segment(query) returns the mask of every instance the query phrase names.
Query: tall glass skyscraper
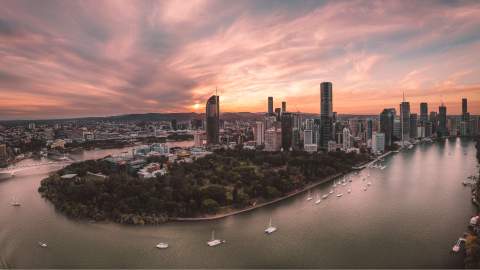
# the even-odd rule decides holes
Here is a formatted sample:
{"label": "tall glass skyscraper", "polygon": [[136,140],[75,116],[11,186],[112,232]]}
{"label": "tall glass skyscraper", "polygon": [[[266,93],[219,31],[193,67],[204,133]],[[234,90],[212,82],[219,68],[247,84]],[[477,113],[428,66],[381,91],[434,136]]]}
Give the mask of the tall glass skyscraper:
{"label": "tall glass skyscraper", "polygon": [[269,115],[273,115],[274,114],[273,103],[273,97],[268,97],[268,113]]}
{"label": "tall glass skyscraper", "polygon": [[331,138],[332,134],[333,114],[333,104],[332,100],[333,96],[332,89],[332,82],[322,82],[320,85],[320,105],[321,103],[320,112],[320,139],[319,144],[320,148],[324,149],[328,149],[328,142]]}
{"label": "tall glass skyscraper", "polygon": [[207,100],[206,107],[206,126],[207,144],[218,144],[219,142],[219,116],[220,112],[219,107],[219,96],[215,95],[213,95]]}
{"label": "tall glass skyscraper", "polygon": [[282,147],[284,151],[288,151],[292,148],[293,134],[293,127],[294,123],[293,114],[291,113],[282,113],[281,120],[281,125],[282,143]]}
{"label": "tall glass skyscraper", "polygon": [[420,119],[419,119],[421,124],[423,124],[427,122],[428,120],[428,104],[424,102],[420,103]]}
{"label": "tall glass skyscraper", "polygon": [[380,132],[385,134],[385,146],[389,147],[393,144],[394,124],[396,113],[395,109],[393,108],[385,108],[380,115]]}
{"label": "tall glass skyscraper", "polygon": [[439,107],[438,120],[438,128],[437,130],[438,136],[442,137],[448,135],[447,124],[447,110],[446,106],[442,103]]}
{"label": "tall glass skyscraper", "polygon": [[400,105],[400,113],[401,127],[402,131],[401,138],[403,140],[409,140],[410,134],[410,104],[404,100]]}

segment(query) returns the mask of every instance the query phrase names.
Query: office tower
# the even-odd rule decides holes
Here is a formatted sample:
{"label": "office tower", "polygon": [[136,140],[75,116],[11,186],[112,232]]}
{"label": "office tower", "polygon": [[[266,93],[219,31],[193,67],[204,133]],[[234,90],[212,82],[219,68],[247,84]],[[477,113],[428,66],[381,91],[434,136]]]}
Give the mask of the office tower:
{"label": "office tower", "polygon": [[212,95],[208,100],[206,106],[206,128],[207,140],[207,144],[211,145],[212,144],[218,144],[219,142],[219,116],[220,112],[219,105],[219,96],[215,95]]}
{"label": "office tower", "polygon": [[304,141],[304,145],[311,144],[313,143],[313,134],[312,130],[308,129],[306,130],[304,130],[304,135],[303,133]]}
{"label": "office tower", "polygon": [[321,103],[320,112],[320,148],[324,149],[324,150],[328,148],[328,142],[331,138],[332,134],[333,109],[332,94],[332,82],[322,82],[320,86],[320,105]]}
{"label": "office tower", "polygon": [[428,121],[428,104],[424,102],[420,103],[420,124],[422,124],[422,125]]}
{"label": "office tower", "polygon": [[287,111],[286,108],[286,101],[282,101],[282,112],[286,112]]}
{"label": "office tower", "polygon": [[281,127],[282,143],[282,147],[284,151],[288,151],[292,148],[293,134],[293,115],[290,113],[283,113],[281,117]]}
{"label": "office tower", "polygon": [[282,135],[280,130],[278,129],[272,128],[265,131],[265,146],[264,150],[267,151],[279,151],[281,146]]}
{"label": "office tower", "polygon": [[257,121],[255,126],[254,129],[254,138],[256,145],[263,145],[265,140],[264,135],[265,137],[265,126],[264,122],[260,121]]}
{"label": "office tower", "polygon": [[438,125],[438,114],[435,112],[430,112],[429,121],[431,124],[431,133],[432,135],[437,133]]}
{"label": "office tower", "polygon": [[342,140],[342,148],[345,152],[346,151],[351,148],[351,135],[350,131],[346,126],[343,130],[342,135],[343,133]]}
{"label": "office tower", "polygon": [[269,115],[273,115],[274,111],[273,108],[273,97],[268,97],[268,113]]}
{"label": "office tower", "polygon": [[384,109],[380,115],[380,132],[384,134],[385,134],[385,145],[388,147],[392,146],[393,142],[394,132],[394,124],[395,120],[396,112],[394,108],[386,108],[388,109]]}
{"label": "office tower", "polygon": [[467,100],[466,98],[462,98],[462,119],[463,121],[467,121],[470,119],[467,119],[468,108],[467,105]]}
{"label": "office tower", "polygon": [[439,106],[438,119],[438,126],[437,133],[439,137],[447,136],[448,135],[447,124],[447,110],[446,105],[445,107],[443,103]]}
{"label": "office tower", "polygon": [[372,136],[372,152],[377,153],[381,153],[385,151],[385,134],[381,133],[374,132],[374,133]]}
{"label": "office tower", "polygon": [[367,119],[366,122],[366,136],[365,140],[367,141],[372,139],[373,131],[373,120],[371,119]]}
{"label": "office tower", "polygon": [[265,116],[265,121],[264,119],[265,125],[264,124],[265,130],[273,128],[275,128],[275,124],[277,119],[277,117],[273,115],[269,115]]}
{"label": "office tower", "polygon": [[401,131],[402,132],[401,137],[402,142],[405,140],[409,140],[410,130],[410,106],[409,102],[406,102],[404,97],[402,102],[400,105],[400,111]]}
{"label": "office tower", "polygon": [[280,121],[281,119],[281,108],[275,108],[275,114],[277,118],[277,121]]}
{"label": "office tower", "polygon": [[[394,140],[401,140],[401,124],[400,117],[395,117],[394,121],[394,125],[393,136],[395,138]],[[393,142],[393,138],[392,141]]]}
{"label": "office tower", "polygon": [[411,115],[410,113],[410,118],[409,120],[410,122],[409,127],[410,125],[410,130],[409,137],[412,138],[417,138],[417,114],[413,113]]}

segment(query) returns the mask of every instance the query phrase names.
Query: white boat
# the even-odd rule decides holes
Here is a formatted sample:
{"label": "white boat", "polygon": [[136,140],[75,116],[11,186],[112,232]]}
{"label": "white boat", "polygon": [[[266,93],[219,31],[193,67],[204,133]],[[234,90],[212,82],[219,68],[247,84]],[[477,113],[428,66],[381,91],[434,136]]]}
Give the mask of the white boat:
{"label": "white boat", "polygon": [[367,187],[364,187],[363,190],[366,191],[367,189]]}
{"label": "white boat", "polygon": [[329,194],[333,194],[334,192],[334,190],[332,188],[329,192]]}
{"label": "white boat", "polygon": [[322,196],[322,199],[324,199],[328,198],[329,194],[326,194]]}
{"label": "white boat", "polygon": [[14,196],[13,201],[11,204],[13,206],[21,206],[21,204],[17,201],[15,197]]}
{"label": "white boat", "polygon": [[44,248],[47,247],[47,243],[43,242],[38,242],[38,244],[39,246]]}
{"label": "white boat", "polygon": [[367,185],[369,186],[373,183],[370,182],[368,182]]}
{"label": "white boat", "polygon": [[339,197],[343,196],[343,193],[340,193],[335,196]]}
{"label": "white boat", "polygon": [[342,186],[346,186],[346,183],[342,183]]}
{"label": "white boat", "polygon": [[265,233],[270,234],[276,231],[277,229],[276,227],[272,226],[272,220],[270,216],[269,225],[265,230]]}
{"label": "white boat", "polygon": [[381,166],[380,169],[383,170],[387,167],[385,166]]}
{"label": "white boat", "polygon": [[162,242],[158,244],[155,246],[159,249],[165,249],[169,247],[168,243],[164,243]]}
{"label": "white boat", "polygon": [[321,201],[320,195],[317,194],[317,201],[316,199],[315,204],[319,204]]}
{"label": "white boat", "polygon": [[334,188],[337,186],[335,181],[334,180],[333,187]]}
{"label": "white boat", "polygon": [[226,242],[225,240],[215,239],[215,232],[214,229],[212,232],[212,236],[210,241],[207,242],[207,245],[211,247],[213,247],[221,244]]}
{"label": "white boat", "polygon": [[351,193],[351,188],[350,188],[346,191],[349,193]]}
{"label": "white boat", "polygon": [[465,240],[465,238],[459,238],[455,244],[452,248],[452,252],[456,253],[460,251],[462,242],[466,241]]}
{"label": "white boat", "polygon": [[305,200],[309,201],[313,199],[312,194],[311,196],[311,191],[309,190],[307,197],[307,199]]}

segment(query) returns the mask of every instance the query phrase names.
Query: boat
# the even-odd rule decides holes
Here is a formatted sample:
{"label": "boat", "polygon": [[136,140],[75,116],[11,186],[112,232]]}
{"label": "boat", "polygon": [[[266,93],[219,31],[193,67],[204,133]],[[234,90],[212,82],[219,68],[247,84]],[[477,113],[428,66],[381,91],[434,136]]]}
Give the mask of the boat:
{"label": "boat", "polygon": [[349,193],[351,193],[351,188],[350,188],[346,191]]}
{"label": "boat", "polygon": [[346,183],[342,183],[342,186],[346,186]]}
{"label": "boat", "polygon": [[366,191],[367,189],[367,187],[364,187],[363,190]]}
{"label": "boat", "polygon": [[456,242],[454,246],[452,248],[452,252],[456,253],[460,251],[462,243],[465,242],[465,238],[461,237],[456,241]]}
{"label": "boat", "polygon": [[276,227],[272,226],[272,220],[270,216],[269,225],[265,230],[265,233],[270,234],[276,231],[277,229]]}
{"label": "boat", "polygon": [[317,201],[316,199],[315,204],[319,204],[321,201],[321,199],[319,195],[317,195]]}
{"label": "boat", "polygon": [[211,240],[207,242],[207,245],[211,247],[213,247],[221,244],[226,242],[225,240],[215,239],[215,232],[216,231],[212,230],[212,235]]}
{"label": "boat", "polygon": [[329,194],[326,194],[322,196],[322,199],[324,199],[328,198]]}
{"label": "boat", "polygon": [[337,186],[335,181],[334,180],[333,187],[334,188]]}
{"label": "boat", "polygon": [[159,249],[165,249],[169,247],[168,243],[164,243],[162,242],[158,244],[155,246]]}
{"label": "boat", "polygon": [[39,240],[38,244],[40,247],[45,248],[47,247],[47,243],[45,242],[40,242]]}
{"label": "boat", "polygon": [[343,196],[343,193],[340,193],[335,196],[339,197]]}
{"label": "boat", "polygon": [[380,169],[383,170],[387,167],[385,166],[381,166]]}
{"label": "boat", "polygon": [[369,186],[373,183],[370,182],[368,182],[367,185]]}
{"label": "boat", "polygon": [[11,204],[13,206],[21,206],[21,204],[17,201],[15,197],[14,196],[13,201]]}
{"label": "boat", "polygon": [[408,146],[408,149],[411,149],[415,146],[412,144]]}
{"label": "boat", "polygon": [[333,194],[334,192],[332,188],[329,192],[329,194]]}
{"label": "boat", "polygon": [[309,190],[307,197],[307,199],[305,200],[309,201],[313,199],[313,197],[311,195],[311,191]]}

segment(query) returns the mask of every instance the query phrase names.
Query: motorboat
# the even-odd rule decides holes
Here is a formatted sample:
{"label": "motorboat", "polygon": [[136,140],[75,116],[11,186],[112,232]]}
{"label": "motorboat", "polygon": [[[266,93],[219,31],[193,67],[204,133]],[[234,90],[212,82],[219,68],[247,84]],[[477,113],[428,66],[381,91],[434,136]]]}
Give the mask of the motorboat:
{"label": "motorboat", "polygon": [[276,231],[277,229],[276,227],[272,226],[272,220],[270,216],[269,225],[265,230],[265,233],[270,234]]}
{"label": "motorboat", "polygon": [[372,186],[370,185],[373,183],[369,182],[367,184],[368,186]]}
{"label": "motorboat", "polygon": [[332,187],[335,188],[337,186],[335,180]]}
{"label": "motorboat", "polygon": [[342,186],[346,186],[346,185],[345,181],[343,184],[342,182]]}
{"label": "motorboat", "polygon": [[343,193],[340,193],[335,196],[339,197],[343,196]]}
{"label": "motorboat", "polygon": [[363,190],[366,191],[367,189],[367,187],[364,187]]}
{"label": "motorboat", "polygon": [[324,199],[328,198],[329,194],[326,194],[322,196],[322,199]]}
{"label": "motorboat", "polygon": [[43,242],[38,242],[38,245],[43,248],[46,248],[47,247],[47,243]]}
{"label": "motorboat", "polygon": [[466,239],[462,237],[460,237],[456,242],[454,246],[452,248],[452,252],[456,253],[460,251],[462,243],[466,241]]}
{"label": "motorboat", "polygon": [[212,236],[210,241],[207,242],[207,245],[211,247],[213,247],[221,244],[226,242],[225,240],[217,239],[215,239],[215,232],[213,229],[212,234]]}
{"label": "motorboat", "polygon": [[169,247],[168,243],[164,243],[162,242],[158,244],[155,246],[159,249],[165,249]]}
{"label": "motorboat", "polygon": [[333,194],[334,192],[334,190],[332,188],[329,192],[329,194]]}

